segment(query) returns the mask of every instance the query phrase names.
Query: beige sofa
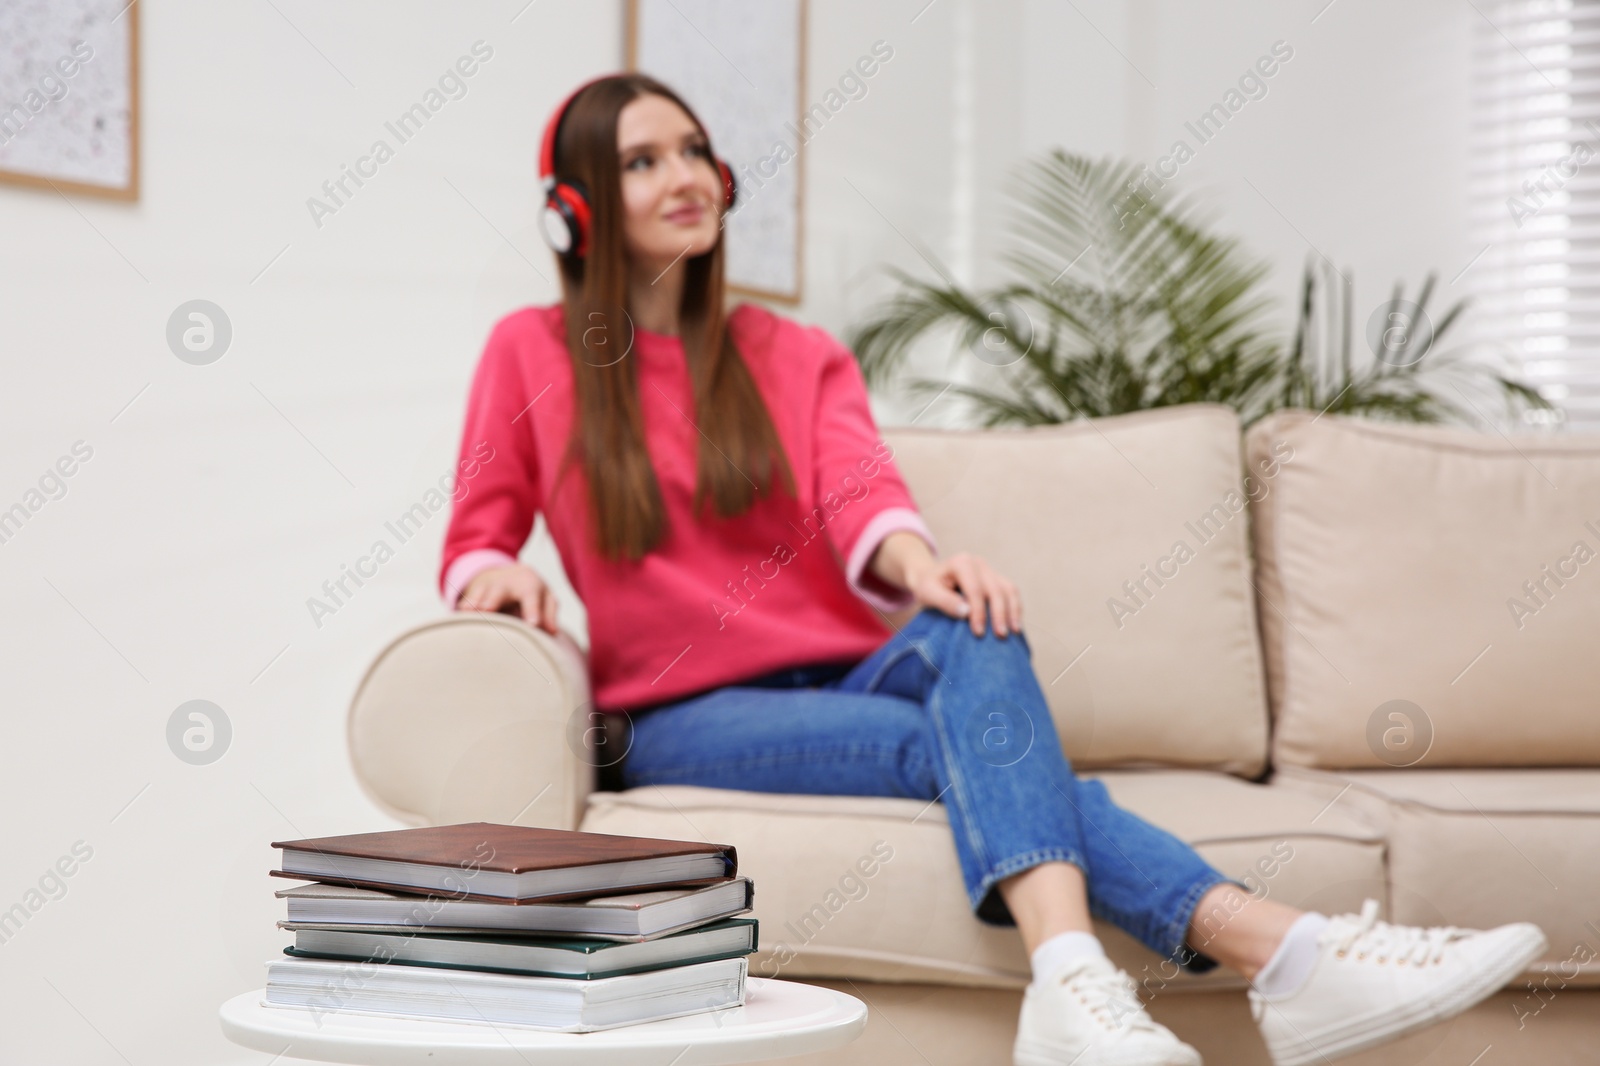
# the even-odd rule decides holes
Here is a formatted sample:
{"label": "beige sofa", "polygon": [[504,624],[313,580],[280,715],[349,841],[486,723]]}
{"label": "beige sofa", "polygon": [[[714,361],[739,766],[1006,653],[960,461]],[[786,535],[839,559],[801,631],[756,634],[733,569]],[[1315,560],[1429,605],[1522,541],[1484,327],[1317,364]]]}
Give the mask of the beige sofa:
{"label": "beige sofa", "polygon": [[[1506,990],[1455,1020],[1346,1061],[1354,1063],[1581,1063],[1600,1056],[1600,557],[1600,437],[1512,437],[1282,412],[1242,434],[1228,408],[1198,405],[1027,431],[887,430],[886,438],[943,550],[980,552],[1021,584],[1034,663],[1066,750],[1079,772],[1103,779],[1118,802],[1193,843],[1209,861],[1274,899],[1329,912],[1355,910],[1372,895],[1396,921],[1479,927],[1528,918],[1550,937],[1549,955]],[[734,843],[755,886],[762,947],[750,972],[842,987],[871,1004],[867,1032],[845,1051],[793,1062],[1007,1064],[1028,961],[1014,930],[983,925],[970,915],[942,806],[897,799],[772,794],[682,787],[597,791],[597,768],[614,764],[628,738],[591,723],[581,650],[505,616],[455,615],[403,633],[373,663],[352,702],[348,740],[357,776],[382,807],[409,824],[483,820]],[[1267,1063],[1238,978],[1180,974],[1114,928],[1101,926],[1109,951],[1143,986],[1152,1012],[1219,1065]]]}

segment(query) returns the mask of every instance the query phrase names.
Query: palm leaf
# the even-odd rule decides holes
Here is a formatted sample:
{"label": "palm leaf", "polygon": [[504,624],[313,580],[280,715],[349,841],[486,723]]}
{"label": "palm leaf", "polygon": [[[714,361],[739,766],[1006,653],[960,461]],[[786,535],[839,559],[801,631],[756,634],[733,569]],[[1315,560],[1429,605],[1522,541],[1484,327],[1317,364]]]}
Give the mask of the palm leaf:
{"label": "palm leaf", "polygon": [[[951,282],[930,283],[890,267],[899,287],[848,336],[868,383],[879,387],[900,381],[916,343],[935,331],[947,336],[949,358],[973,360],[965,384],[919,377],[908,385],[915,395],[948,392],[964,400],[980,425],[1038,425],[1183,403],[1212,402],[1233,406],[1246,426],[1275,409],[1290,406],[1417,422],[1464,421],[1478,417],[1475,405],[1456,403],[1457,381],[1498,394],[1508,408],[1550,406],[1535,390],[1482,361],[1448,358],[1433,351],[1466,306],[1459,301],[1436,321],[1427,350],[1417,349],[1423,333],[1407,329],[1389,360],[1356,355],[1350,281],[1324,261],[1307,261],[1293,337],[1286,343],[1268,324],[1274,302],[1261,290],[1270,266],[1247,255],[1237,240],[1216,235],[1196,204],[1181,197],[1147,198],[1133,193],[1144,168],[1114,159],[1092,160],[1057,149],[1025,163],[1012,177],[1007,193],[1014,201],[1003,262],[1013,277],[999,285],[970,291]],[[1430,273],[1414,303],[1423,315],[1436,283]],[[1384,315],[1404,308],[1404,288],[1397,284]]]}

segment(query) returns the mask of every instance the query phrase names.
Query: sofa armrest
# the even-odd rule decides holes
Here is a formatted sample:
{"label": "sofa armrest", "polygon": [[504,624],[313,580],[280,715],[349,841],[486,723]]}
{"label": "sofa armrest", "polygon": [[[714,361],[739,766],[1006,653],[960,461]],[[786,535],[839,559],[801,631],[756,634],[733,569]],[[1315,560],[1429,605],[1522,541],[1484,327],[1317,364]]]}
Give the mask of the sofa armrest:
{"label": "sofa armrest", "polygon": [[392,641],[370,665],[351,702],[347,723],[349,752],[357,778],[370,798],[386,811],[409,825],[486,821],[575,830],[595,781],[595,760],[589,755],[591,706],[583,652],[564,631],[556,638],[508,615],[464,611],[411,629]]}

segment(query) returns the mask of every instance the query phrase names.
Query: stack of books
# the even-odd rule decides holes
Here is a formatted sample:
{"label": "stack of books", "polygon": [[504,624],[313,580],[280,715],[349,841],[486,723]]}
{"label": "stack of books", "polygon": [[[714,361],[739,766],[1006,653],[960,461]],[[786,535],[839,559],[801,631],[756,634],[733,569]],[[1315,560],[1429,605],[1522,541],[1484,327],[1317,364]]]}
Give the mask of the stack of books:
{"label": "stack of books", "polygon": [[287,901],[288,917],[277,925],[294,933],[295,943],[268,964],[267,1004],[319,1012],[355,1012],[586,1032],[743,1005],[749,955],[758,947],[756,919],[736,917],[753,907],[753,884],[737,874],[737,852],[729,845],[477,823],[272,842],[282,853],[277,876],[314,882],[276,892]]}

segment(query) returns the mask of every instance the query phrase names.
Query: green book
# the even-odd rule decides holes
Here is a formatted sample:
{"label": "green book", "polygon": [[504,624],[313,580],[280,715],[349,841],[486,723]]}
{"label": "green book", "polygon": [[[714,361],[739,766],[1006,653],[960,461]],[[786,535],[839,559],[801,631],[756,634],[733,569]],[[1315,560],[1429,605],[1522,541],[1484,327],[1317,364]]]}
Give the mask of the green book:
{"label": "green book", "polygon": [[597,979],[748,955],[757,949],[758,927],[756,918],[730,918],[643,942],[620,942],[582,938],[511,936],[498,933],[474,934],[299,928],[294,945],[282,949],[290,956],[488,971],[522,975],[584,979]]}

